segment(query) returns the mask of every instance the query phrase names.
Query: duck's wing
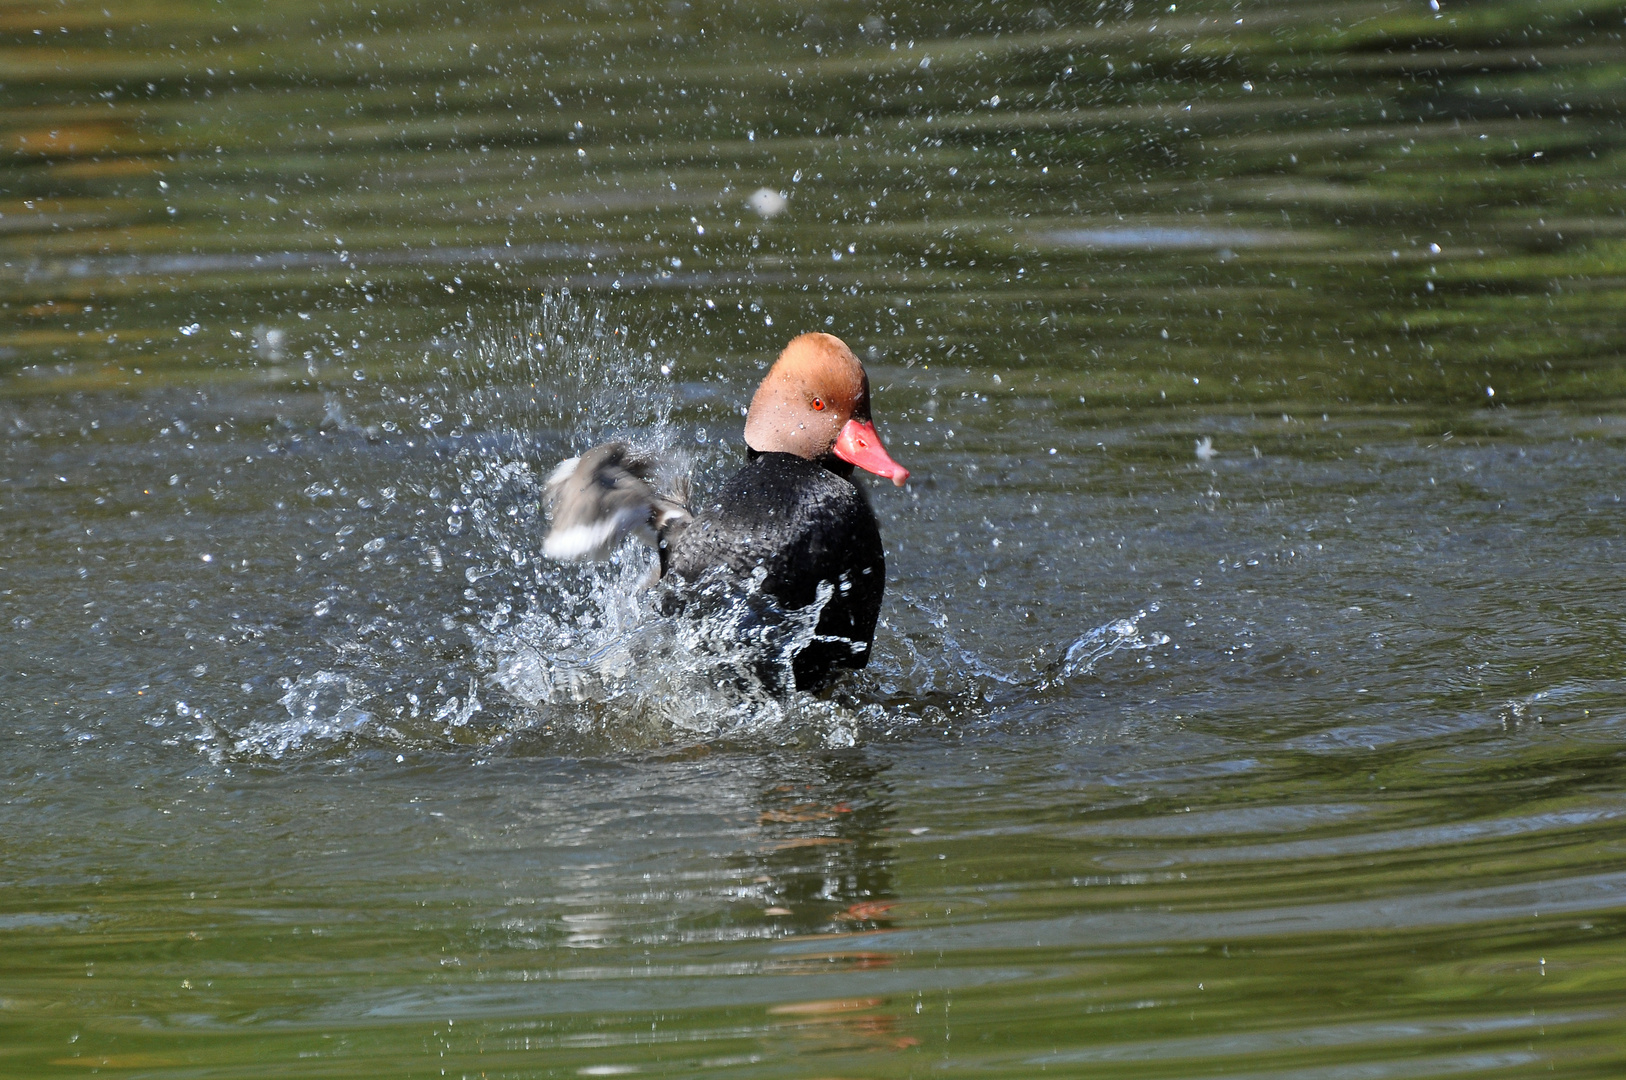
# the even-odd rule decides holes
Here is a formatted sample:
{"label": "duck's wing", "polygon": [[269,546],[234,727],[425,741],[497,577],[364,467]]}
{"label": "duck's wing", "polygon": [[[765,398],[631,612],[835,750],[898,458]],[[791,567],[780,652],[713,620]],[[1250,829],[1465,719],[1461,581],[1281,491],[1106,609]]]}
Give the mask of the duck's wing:
{"label": "duck's wing", "polygon": [[557,465],[546,482],[546,501],[553,524],[543,546],[544,555],[562,562],[606,558],[628,535],[635,535],[653,546],[658,532],[679,521],[686,521],[691,513],[682,501],[658,493],[650,481],[656,463],[617,441],[601,445]]}

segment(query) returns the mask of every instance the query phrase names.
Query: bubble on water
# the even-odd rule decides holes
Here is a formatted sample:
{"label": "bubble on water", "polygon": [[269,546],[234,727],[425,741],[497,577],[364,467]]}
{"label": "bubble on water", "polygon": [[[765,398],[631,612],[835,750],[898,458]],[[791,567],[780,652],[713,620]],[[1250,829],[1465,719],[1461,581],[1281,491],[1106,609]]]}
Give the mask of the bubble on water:
{"label": "bubble on water", "polygon": [[280,362],[286,358],[287,335],[283,329],[261,324],[254,327],[252,333],[252,344],[258,358],[273,362]]}
{"label": "bubble on water", "polygon": [[754,191],[747,201],[748,207],[765,219],[770,219],[777,216],[785,210],[788,204],[788,200],[785,194],[773,189],[765,187]]}

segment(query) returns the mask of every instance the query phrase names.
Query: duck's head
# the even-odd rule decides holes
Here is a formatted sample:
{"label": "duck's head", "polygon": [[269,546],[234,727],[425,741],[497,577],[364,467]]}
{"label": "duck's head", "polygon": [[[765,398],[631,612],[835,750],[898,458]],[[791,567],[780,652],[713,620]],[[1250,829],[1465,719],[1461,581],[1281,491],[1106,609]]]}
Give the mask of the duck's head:
{"label": "duck's head", "polygon": [[814,461],[828,454],[902,485],[910,472],[890,458],[874,426],[870,410],[869,380],[861,363],[841,339],[825,333],[809,333],[793,338],[768,372],[752,399],[745,425],[745,441],[754,451],[790,453]]}

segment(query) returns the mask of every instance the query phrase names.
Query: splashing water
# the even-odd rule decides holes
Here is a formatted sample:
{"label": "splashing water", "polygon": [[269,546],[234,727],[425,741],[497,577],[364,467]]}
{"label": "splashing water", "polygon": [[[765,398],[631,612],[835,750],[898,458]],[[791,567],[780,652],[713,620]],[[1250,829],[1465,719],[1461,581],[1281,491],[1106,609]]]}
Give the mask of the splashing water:
{"label": "splashing water", "polygon": [[[210,752],[259,758],[360,745],[398,748],[529,746],[585,751],[646,749],[703,742],[840,747],[857,740],[995,718],[1002,702],[1084,675],[1113,653],[1165,644],[1168,638],[1139,631],[1144,612],[1085,633],[1051,671],[1012,675],[958,643],[943,612],[899,592],[890,597],[870,666],[817,696],[792,691],[791,658],[812,640],[824,598],[800,611],[785,611],[753,581],[740,582],[719,571],[696,582],[655,581],[654,552],[630,542],[603,564],[562,565],[543,558],[542,480],[557,461],[613,437],[661,462],[661,487],[696,472],[701,491],[738,465],[730,451],[715,441],[704,444],[676,420],[677,390],[646,340],[562,293],[549,295],[498,329],[444,337],[424,358],[432,373],[403,369],[382,384],[376,409],[347,387],[348,408],[329,395],[323,424],[338,434],[365,435],[369,445],[406,449],[378,499],[332,509],[333,537],[354,546],[362,564],[330,563],[309,610],[319,625],[333,627],[304,668],[282,678],[281,716],[230,727],[211,717]],[[412,559],[422,572],[369,592],[363,573]],[[322,480],[303,492],[312,501],[336,500],[344,483]]]}
{"label": "splashing water", "polygon": [[722,740],[841,746],[854,742],[857,718],[837,704],[790,692],[792,657],[813,640],[816,623],[833,590],[825,585],[813,605],[788,611],[760,589],[760,578],[741,583],[719,568],[693,583],[670,579],[651,589],[639,561],[626,558],[593,588],[599,614],[566,619],[537,610],[500,634],[483,636],[480,643],[495,686],[532,713],[534,726],[550,734],[604,738],[624,747]]}
{"label": "splashing water", "polygon": [[321,671],[289,684],[279,703],[288,711],[289,719],[279,722],[260,722],[252,724],[232,741],[231,748],[235,755],[279,758],[293,751],[308,749],[324,744],[350,744],[374,727],[374,715],[362,707],[373,694],[361,680],[340,673]]}
{"label": "splashing water", "polygon": [[[665,467],[657,482],[665,485],[692,465],[671,417],[676,401],[670,384],[659,376],[655,352],[634,347],[635,330],[613,326],[604,312],[585,310],[568,292],[545,295],[534,307],[516,310],[510,326],[480,334],[451,348],[454,363],[436,368],[440,381],[404,392],[383,388],[384,409],[404,413],[394,426],[425,431],[440,444],[434,473],[411,481],[409,489],[432,503],[447,502],[446,532],[453,538],[472,532],[481,542],[474,565],[465,571],[472,582],[512,569],[534,568],[535,572],[516,584],[532,590],[550,584],[552,565],[538,560],[537,538],[546,528],[540,512],[541,481],[558,461],[611,438],[622,439]],[[456,487],[447,488],[444,466],[450,464]]]}
{"label": "splashing water", "polygon": [[1052,683],[1092,673],[1099,662],[1123,650],[1140,651],[1169,644],[1171,640],[1168,635],[1157,632],[1145,633],[1139,626],[1140,621],[1160,609],[1155,602],[1131,618],[1117,620],[1091,630],[1074,640],[1054,667],[1052,677]]}

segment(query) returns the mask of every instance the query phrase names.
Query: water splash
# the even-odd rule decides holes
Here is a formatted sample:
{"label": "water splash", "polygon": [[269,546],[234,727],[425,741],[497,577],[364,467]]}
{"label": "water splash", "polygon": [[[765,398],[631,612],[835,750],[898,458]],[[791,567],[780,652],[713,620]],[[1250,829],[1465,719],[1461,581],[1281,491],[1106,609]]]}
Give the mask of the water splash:
{"label": "water splash", "polygon": [[320,745],[348,745],[375,729],[375,715],[363,707],[374,695],[364,682],[349,675],[330,671],[319,671],[289,684],[279,703],[288,711],[288,720],[252,723],[230,742],[231,753],[239,756],[280,758],[291,752],[310,749]]}
{"label": "water splash", "polygon": [[542,482],[558,461],[611,438],[627,442],[662,466],[655,482],[664,488],[693,465],[678,427],[671,422],[677,399],[671,381],[662,376],[653,338],[613,321],[605,310],[585,308],[566,290],[513,310],[506,323],[442,342],[450,363],[433,352],[423,358],[439,377],[401,392],[387,384],[382,391],[384,410],[395,415],[384,428],[422,432],[436,447],[431,473],[406,479],[408,491],[443,510],[444,518],[426,531],[426,539],[477,538],[465,571],[471,583],[504,573],[513,592],[526,593],[558,583],[554,565],[539,558],[538,537],[546,530],[541,510]]}
{"label": "water splash", "polygon": [[1143,632],[1139,624],[1149,614],[1159,611],[1159,605],[1153,603],[1145,610],[1138,611],[1133,618],[1116,620],[1090,630],[1071,642],[1062,657],[1053,667],[1048,681],[1053,686],[1068,679],[1090,674],[1101,661],[1123,650],[1139,651],[1168,644],[1171,640],[1168,635],[1158,632]]}
{"label": "water splash", "polygon": [[900,735],[916,729],[945,729],[962,722],[983,720],[991,713],[990,704],[1022,683],[1022,676],[1002,670],[956,638],[948,615],[933,603],[901,592],[889,593],[869,666],[849,684],[837,689],[842,700],[865,717],[867,730],[886,735]]}
{"label": "water splash", "polygon": [[484,636],[480,647],[493,672],[488,680],[533,714],[532,728],[550,735],[604,740],[625,748],[718,741],[846,747],[855,741],[858,718],[838,704],[793,692],[792,658],[814,639],[817,621],[833,590],[824,586],[814,604],[788,611],[760,589],[761,577],[740,583],[720,567],[692,584],[670,578],[651,588],[640,560],[625,557],[594,586],[587,613],[569,619],[537,610],[499,634]]}
{"label": "water splash", "polygon": [[325,397],[323,428],[393,471],[366,496],[329,477],[302,489],[327,540],[312,547],[315,595],[306,604],[314,636],[283,681],[279,718],[266,719],[263,705],[209,739],[213,754],[270,757],[370,744],[431,750],[530,746],[551,753],[664,749],[701,742],[830,747],[989,720],[1121,650],[1151,647],[1168,639],[1140,633],[1136,618],[1116,621],[1078,638],[1054,670],[1008,671],[960,643],[941,609],[894,591],[867,670],[844,677],[820,696],[794,692],[791,659],[813,638],[822,603],[786,612],[754,582],[738,582],[721,571],[693,583],[654,582],[654,552],[630,542],[603,564],[561,565],[541,557],[543,480],[557,461],[607,439],[624,440],[663,464],[662,487],[693,471],[703,491],[738,464],[732,452],[677,419],[677,389],[649,339],[558,292],[520,309],[496,327],[443,335],[422,357],[428,371],[409,366],[367,388],[358,382]]}
{"label": "water splash", "polygon": [[[690,584],[679,604],[675,582],[652,588],[653,552],[629,544],[603,565],[561,565],[542,558],[542,479],[557,460],[609,438],[630,442],[676,475],[732,468],[726,450],[673,422],[677,393],[653,350],[638,348],[639,335],[561,293],[547,296],[495,328],[441,337],[425,356],[430,372],[403,369],[382,382],[376,407],[355,386],[325,397],[323,431],[367,434],[372,454],[397,453],[391,482],[361,499],[340,480],[313,484],[303,494],[326,512],[318,594],[305,608],[323,637],[302,659],[306,673],[287,679],[279,705],[287,717],[239,724],[216,743],[228,755],[271,757],[372,741],[423,748],[488,747],[512,741],[567,741],[593,752],[729,739],[836,746],[853,743],[856,720],[838,705],[790,696],[790,658],[811,640],[822,605],[784,612],[758,586],[717,577]],[[417,571],[373,576],[415,562]],[[410,581],[419,594],[404,596],[398,583]]]}

